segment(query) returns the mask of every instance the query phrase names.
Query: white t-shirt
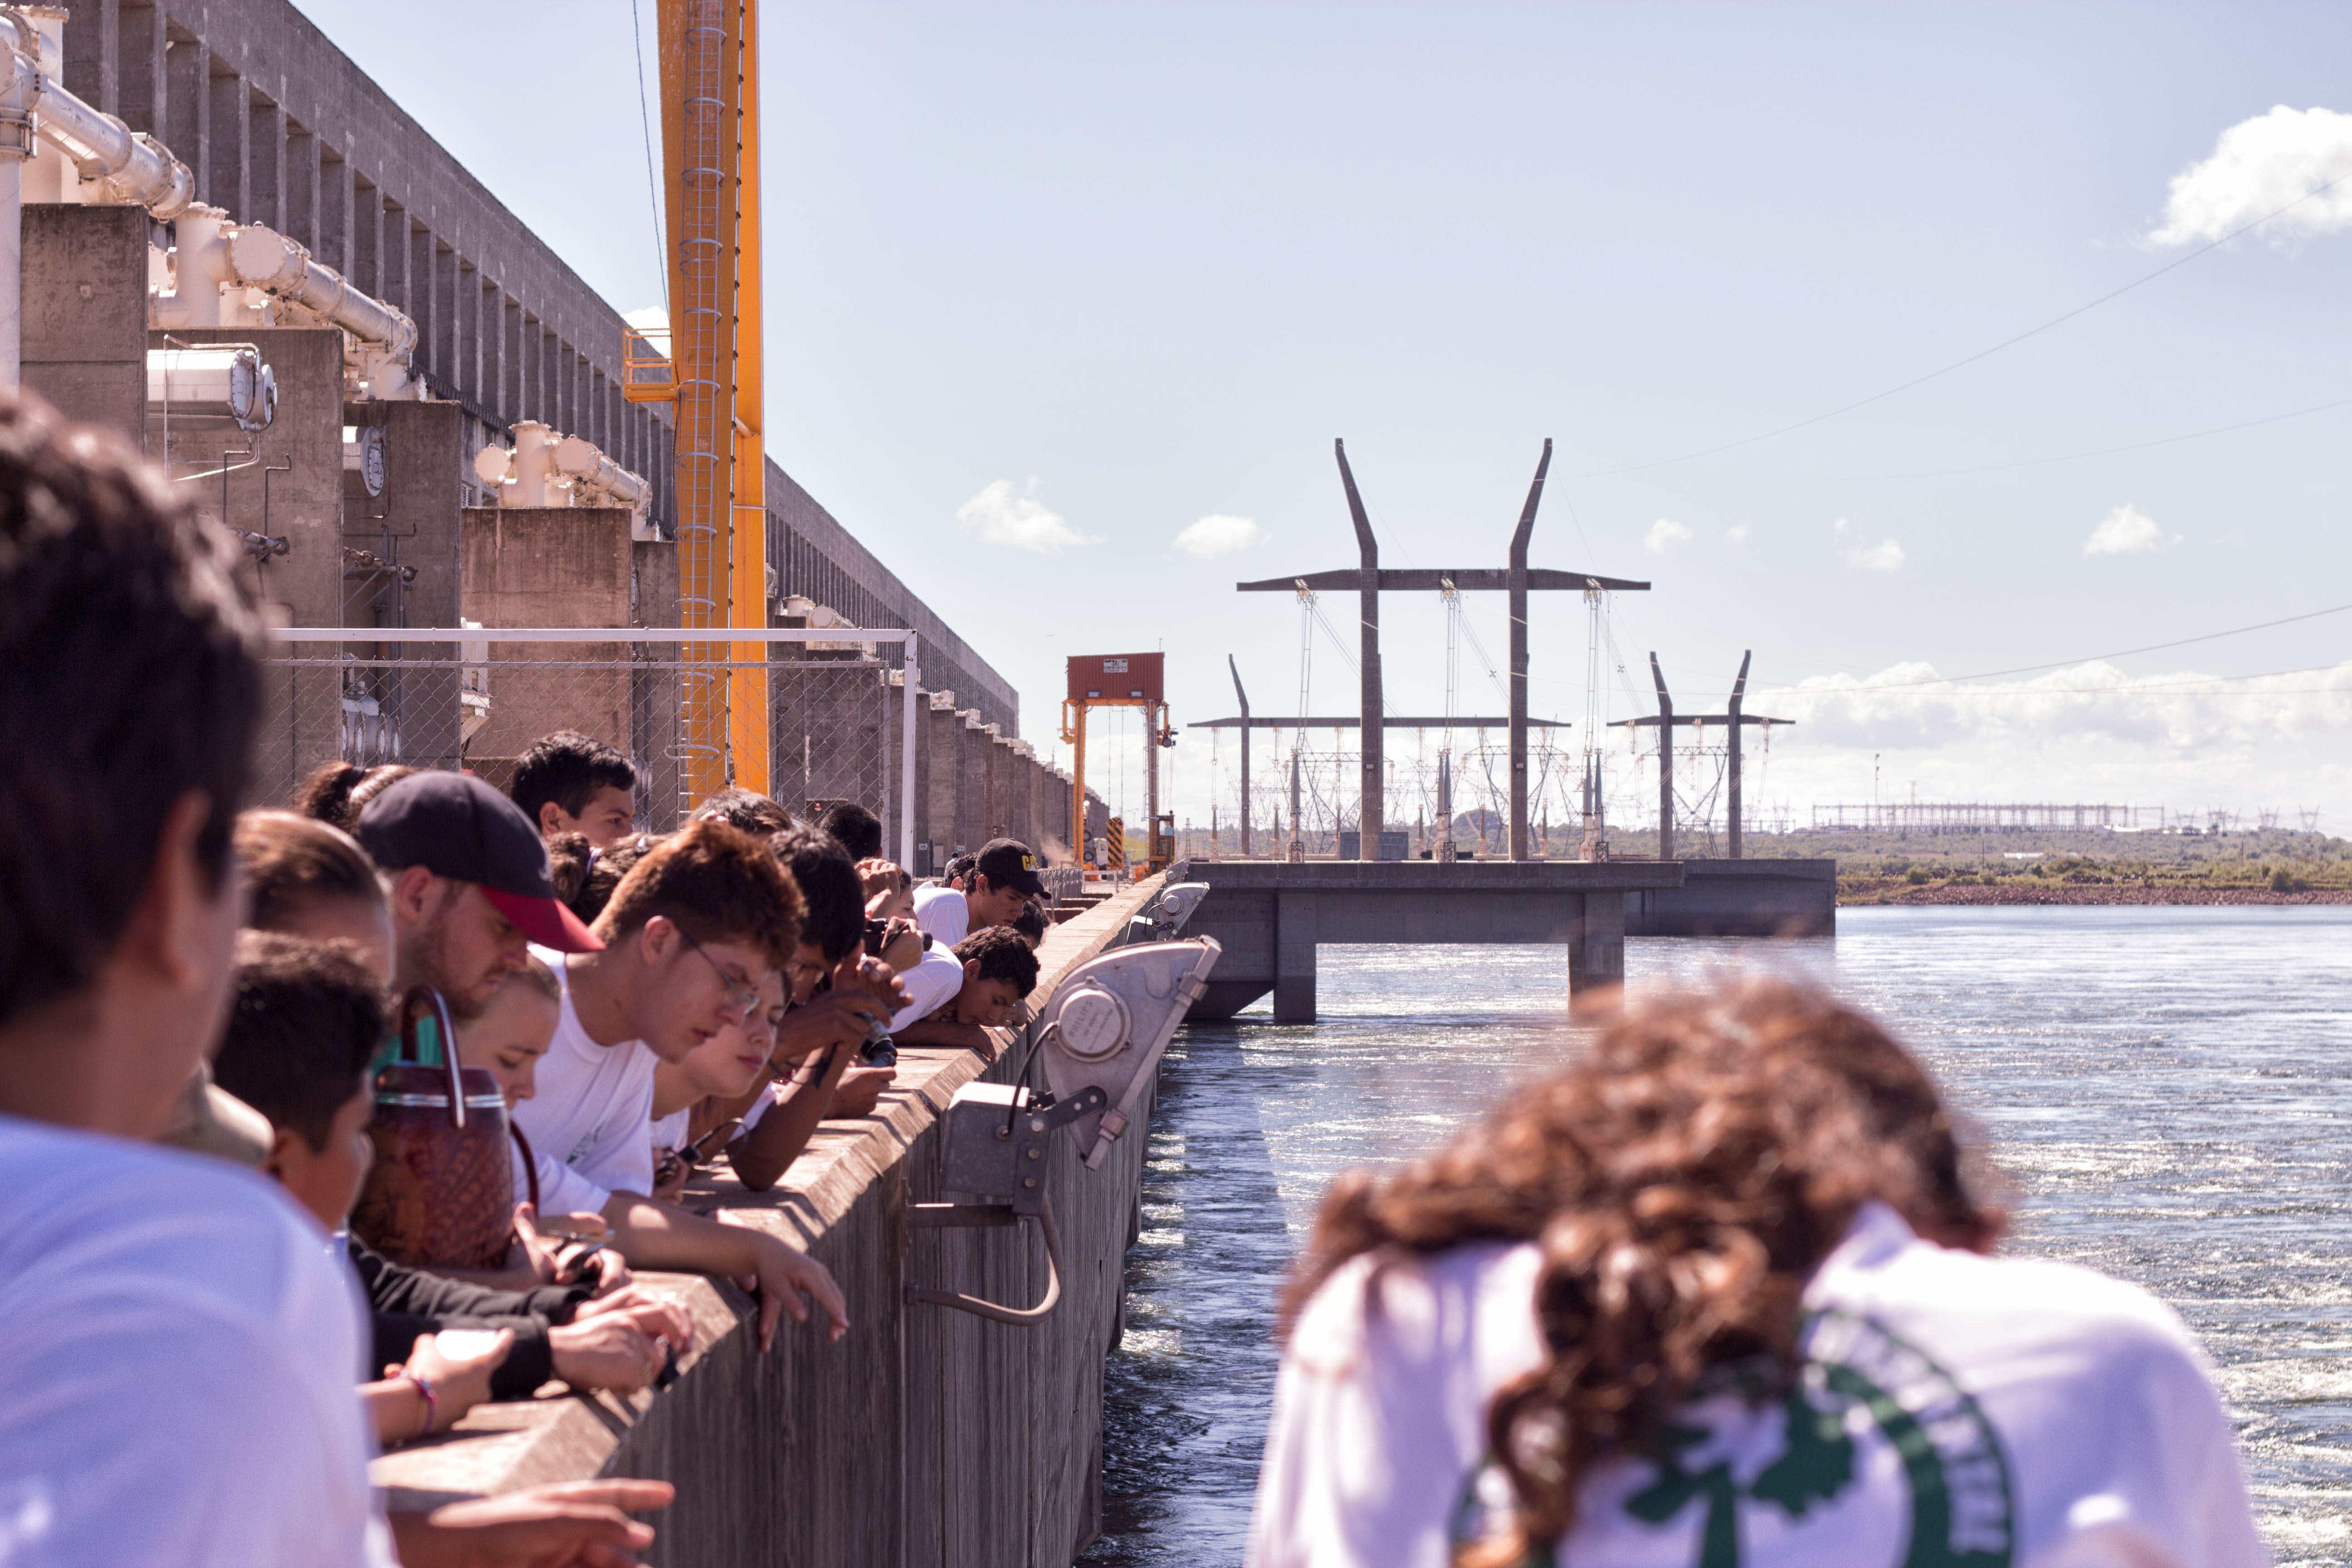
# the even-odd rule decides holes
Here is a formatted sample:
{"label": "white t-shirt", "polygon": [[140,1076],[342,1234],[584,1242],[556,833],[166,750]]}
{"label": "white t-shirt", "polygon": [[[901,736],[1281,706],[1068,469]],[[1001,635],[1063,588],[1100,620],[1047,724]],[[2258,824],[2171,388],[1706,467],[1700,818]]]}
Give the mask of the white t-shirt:
{"label": "white t-shirt", "polygon": [[955,1000],[965,980],[961,962],[946,947],[935,944],[925,952],[917,965],[897,976],[908,989],[909,1004],[891,1016],[888,1026],[893,1032],[941,1011]]}
{"label": "white t-shirt", "polygon": [[581,1025],[571,994],[563,954],[535,947],[532,951],[556,972],[562,990],[559,1021],[549,1049],[537,1064],[534,1094],[513,1108],[512,1119],[530,1141],[537,1164],[542,1213],[599,1212],[614,1191],[647,1194],[652,1186],[650,1128],[656,1054],[635,1039],[607,1047],[593,1041]]}
{"label": "white t-shirt", "polygon": [[936,943],[950,947],[964,941],[969,932],[970,913],[964,893],[940,884],[918,888],[914,893],[914,918],[918,926],[934,938]]}
{"label": "white t-shirt", "polygon": [[[687,1142],[694,1106],[690,1106],[652,1122],[649,1146],[654,1151],[682,1149]],[[739,1138],[753,1129],[775,1103],[776,1085],[772,1084],[754,1099],[745,1110],[733,1137]]]}
{"label": "white t-shirt", "polygon": [[[1738,1568],[1902,1564],[1914,1525],[1935,1531],[1907,1560],[2037,1568],[2045,1563],[2236,1568],[2265,1564],[2226,1417],[2195,1341],[2174,1314],[2142,1290],[2068,1264],[1986,1258],[1921,1242],[1890,1208],[1872,1204],[1809,1286],[1802,1401],[1817,1418],[1792,1428],[1790,1406],[1718,1396],[1688,1409],[1689,1437],[1670,1464],[1616,1458],[1591,1471],[1557,1561],[1584,1568],[1686,1568],[1727,1539]],[[1318,1289],[1298,1320],[1279,1377],[1247,1561],[1256,1568],[1444,1568],[1455,1533],[1475,1541],[1508,1510],[1508,1482],[1487,1464],[1486,1413],[1497,1387],[1543,1363],[1532,1298],[1541,1259],[1533,1244],[1465,1245],[1424,1261],[1354,1258]]]}
{"label": "white t-shirt", "polygon": [[391,1541],[366,1471],[373,1446],[355,1392],[367,1340],[356,1282],[339,1249],[266,1178],[220,1161],[0,1116],[0,1563],[10,1568],[328,1568],[394,1563]]}

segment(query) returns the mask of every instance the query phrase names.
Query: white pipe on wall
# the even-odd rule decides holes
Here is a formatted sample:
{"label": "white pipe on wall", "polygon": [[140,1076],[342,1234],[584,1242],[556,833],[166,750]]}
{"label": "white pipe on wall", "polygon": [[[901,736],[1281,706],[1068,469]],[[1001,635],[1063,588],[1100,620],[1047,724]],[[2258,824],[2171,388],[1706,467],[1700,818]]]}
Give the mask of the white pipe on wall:
{"label": "white pipe on wall", "polygon": [[30,23],[17,15],[0,15],[0,42],[7,45],[0,63],[0,385],[13,390],[21,384],[23,310],[21,210],[24,165],[34,146],[30,112],[39,77],[28,55],[37,55],[38,44]]}
{"label": "white pipe on wall", "polygon": [[404,313],[354,289],[339,272],[315,260],[303,246],[259,224],[240,226],[228,240],[226,258],[232,280],[260,290],[299,311],[341,329],[362,345],[370,395],[382,400],[398,399],[408,393],[407,367],[418,337],[415,322]]}

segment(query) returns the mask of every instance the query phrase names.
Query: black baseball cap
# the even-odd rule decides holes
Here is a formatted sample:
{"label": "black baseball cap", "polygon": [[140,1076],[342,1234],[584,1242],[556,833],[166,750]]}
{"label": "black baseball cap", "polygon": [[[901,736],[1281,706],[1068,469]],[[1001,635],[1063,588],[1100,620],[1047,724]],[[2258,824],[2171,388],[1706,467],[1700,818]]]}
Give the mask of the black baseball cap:
{"label": "black baseball cap", "polygon": [[478,885],[493,906],[534,942],[564,952],[599,952],[604,944],[555,896],[546,847],[527,816],[508,796],[471,774],[438,770],[419,772],[398,781],[366,804],[355,837],[379,868],[396,871],[420,864],[438,876]]}
{"label": "black baseball cap", "polygon": [[1034,853],[1025,845],[1009,838],[996,838],[985,845],[979,854],[974,869],[978,874],[986,876],[992,886],[1010,887],[1027,895],[1041,896],[1046,891],[1037,870],[1038,862]]}

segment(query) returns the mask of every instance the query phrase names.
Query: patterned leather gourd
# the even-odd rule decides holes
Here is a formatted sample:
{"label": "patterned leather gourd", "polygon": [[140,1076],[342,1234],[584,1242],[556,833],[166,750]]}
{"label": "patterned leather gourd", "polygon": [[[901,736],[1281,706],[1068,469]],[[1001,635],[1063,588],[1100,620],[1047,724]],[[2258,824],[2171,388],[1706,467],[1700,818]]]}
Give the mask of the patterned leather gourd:
{"label": "patterned leather gourd", "polygon": [[[380,1069],[375,1080],[375,1107],[370,1132],[376,1157],[351,1220],[351,1230],[372,1247],[398,1262],[419,1267],[495,1268],[505,1261],[512,1237],[514,1202],[509,1127],[502,1093],[490,1072],[457,1067],[446,1008],[438,994],[420,991],[403,1010],[401,1058]],[[419,1016],[436,1017],[445,1061],[429,1067],[416,1061],[415,1021]],[[463,1110],[453,1109],[453,1093]]]}

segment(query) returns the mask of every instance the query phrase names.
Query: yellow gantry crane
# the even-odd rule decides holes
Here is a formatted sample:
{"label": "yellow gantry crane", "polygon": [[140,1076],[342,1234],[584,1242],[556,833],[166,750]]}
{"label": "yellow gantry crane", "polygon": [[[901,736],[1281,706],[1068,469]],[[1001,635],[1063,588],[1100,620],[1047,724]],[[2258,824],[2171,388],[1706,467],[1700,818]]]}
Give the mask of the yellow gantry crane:
{"label": "yellow gantry crane", "polygon": [[[659,0],[657,14],[666,218],[669,240],[670,339],[666,366],[636,333],[628,346],[625,394],[633,401],[674,401],[677,518],[682,628],[747,629],[767,627],[762,383],[757,0]],[[731,783],[764,794],[771,788],[766,643],[714,641],[682,646],[682,743],[690,795],[697,801]]]}

